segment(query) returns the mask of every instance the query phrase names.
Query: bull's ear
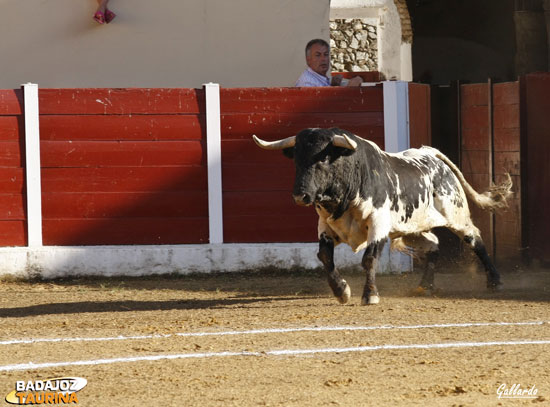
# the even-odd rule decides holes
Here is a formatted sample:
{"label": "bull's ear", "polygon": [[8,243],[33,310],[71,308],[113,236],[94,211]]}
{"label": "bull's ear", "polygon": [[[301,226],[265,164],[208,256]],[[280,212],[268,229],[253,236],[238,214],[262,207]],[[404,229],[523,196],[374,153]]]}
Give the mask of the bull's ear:
{"label": "bull's ear", "polygon": [[283,149],[283,153],[287,158],[294,159],[294,147],[289,147],[291,148],[287,148]]}

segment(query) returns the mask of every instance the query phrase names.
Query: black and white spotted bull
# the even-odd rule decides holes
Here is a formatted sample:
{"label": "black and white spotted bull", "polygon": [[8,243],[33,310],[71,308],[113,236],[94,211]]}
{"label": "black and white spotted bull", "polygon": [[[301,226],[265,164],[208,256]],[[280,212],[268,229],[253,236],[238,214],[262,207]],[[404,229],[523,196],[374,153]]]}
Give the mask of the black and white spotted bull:
{"label": "black and white spotted bull", "polygon": [[[356,252],[365,249],[361,264],[366,272],[366,282],[362,296],[362,304],[375,304],[380,301],[375,281],[374,263],[387,240],[391,238],[392,248],[410,253],[418,252],[430,258],[438,252],[438,238],[430,231],[437,227],[447,227],[467,243],[480,259],[487,273],[487,287],[494,290],[501,285],[500,276],[489,257],[479,231],[472,222],[466,196],[482,209],[492,210],[508,206],[506,200],[511,194],[512,183],[510,177],[501,185],[492,187],[483,194],[476,192],[464,178],[459,169],[441,152],[431,147],[411,149],[395,154],[383,152],[376,144],[341,129],[306,129],[291,137],[281,140],[268,142],[252,136],[259,147],[270,150],[282,149],[285,155],[294,159],[296,172],[293,193],[294,201],[300,205],[314,205],[318,214],[319,258],[328,274],[328,282],[334,294],[341,303],[347,303],[351,294],[350,287],[335,268],[333,252],[335,245],[346,243]],[[433,266],[426,267],[419,286],[430,290],[433,286]]]}

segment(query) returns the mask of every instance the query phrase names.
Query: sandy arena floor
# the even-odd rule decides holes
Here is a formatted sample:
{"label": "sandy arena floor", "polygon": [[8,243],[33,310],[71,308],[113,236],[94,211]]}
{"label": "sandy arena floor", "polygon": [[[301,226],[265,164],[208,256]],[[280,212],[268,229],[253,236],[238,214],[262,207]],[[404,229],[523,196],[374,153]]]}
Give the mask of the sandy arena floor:
{"label": "sandy arena floor", "polygon": [[[381,304],[367,307],[359,306],[363,275],[345,275],[352,288],[352,303],[340,306],[331,296],[324,278],[313,274],[253,273],[136,279],[82,279],[32,283],[0,281],[0,405],[9,405],[4,399],[15,387],[15,382],[63,377],[84,377],[89,384],[77,394],[80,406],[399,406],[483,406],[550,405],[550,272],[528,272],[503,274],[505,289],[497,294],[485,291],[484,275],[464,272],[435,275],[439,290],[434,297],[411,297],[419,278],[418,274],[378,276]],[[531,399],[499,399],[496,389],[511,389],[514,384],[537,392]],[[32,361],[36,366],[18,366]]]}

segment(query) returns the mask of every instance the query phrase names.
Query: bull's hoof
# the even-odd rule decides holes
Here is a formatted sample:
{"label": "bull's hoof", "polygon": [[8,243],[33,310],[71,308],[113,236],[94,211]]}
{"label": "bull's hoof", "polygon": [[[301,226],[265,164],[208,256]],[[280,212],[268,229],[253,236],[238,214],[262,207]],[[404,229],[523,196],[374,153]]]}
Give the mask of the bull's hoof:
{"label": "bull's hoof", "polygon": [[503,284],[499,281],[497,282],[489,282],[487,283],[487,287],[488,291],[494,292],[498,292],[502,290],[503,286]]}
{"label": "bull's hoof", "polygon": [[426,297],[433,296],[435,291],[432,287],[425,287],[419,286],[412,290],[412,296],[422,297]]}
{"label": "bull's hoof", "polygon": [[351,297],[351,290],[349,285],[344,281],[345,285],[346,283],[346,289],[345,287],[344,291],[341,296],[338,296],[336,297],[339,303],[342,304],[346,304],[349,300]]}
{"label": "bull's hoof", "polygon": [[371,295],[367,298],[363,297],[361,301],[361,305],[374,305],[379,303],[380,301],[380,297],[377,295]]}

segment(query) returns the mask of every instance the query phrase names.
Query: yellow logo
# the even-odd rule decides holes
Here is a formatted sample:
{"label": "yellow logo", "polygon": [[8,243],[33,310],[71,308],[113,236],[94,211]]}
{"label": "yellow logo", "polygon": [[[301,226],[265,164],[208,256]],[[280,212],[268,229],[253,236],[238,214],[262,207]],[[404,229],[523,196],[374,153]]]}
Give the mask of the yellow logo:
{"label": "yellow logo", "polygon": [[77,392],[83,389],[87,384],[87,380],[79,377],[66,377],[62,378],[54,378],[45,380],[25,381],[17,381],[14,390],[7,395],[5,399],[9,404],[26,405],[69,404],[78,404],[78,399]]}

